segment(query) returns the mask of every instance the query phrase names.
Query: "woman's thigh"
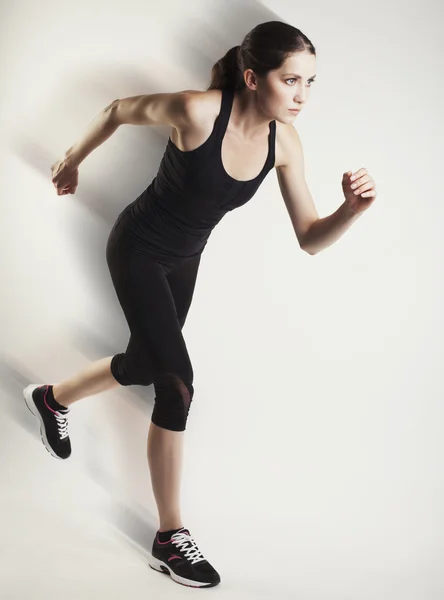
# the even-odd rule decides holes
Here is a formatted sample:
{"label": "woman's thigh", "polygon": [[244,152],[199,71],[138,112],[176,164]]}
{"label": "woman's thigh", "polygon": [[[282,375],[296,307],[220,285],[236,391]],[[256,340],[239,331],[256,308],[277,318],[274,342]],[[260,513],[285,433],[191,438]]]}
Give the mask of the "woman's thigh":
{"label": "woman's thigh", "polygon": [[168,272],[167,278],[175,304],[178,317],[181,328],[184,326],[194,293],[197,276],[201,258],[201,254],[192,258],[177,266]]}
{"label": "woman's thigh", "polygon": [[125,353],[118,358],[121,383],[125,385],[136,384],[146,385],[155,381],[157,376],[167,373],[175,373],[188,384],[192,384],[193,374],[191,362],[181,329],[190,305],[199,263],[178,266],[169,272],[151,257],[138,253],[122,244],[116,244],[107,247],[107,259],[113,283],[130,330],[130,339]]}

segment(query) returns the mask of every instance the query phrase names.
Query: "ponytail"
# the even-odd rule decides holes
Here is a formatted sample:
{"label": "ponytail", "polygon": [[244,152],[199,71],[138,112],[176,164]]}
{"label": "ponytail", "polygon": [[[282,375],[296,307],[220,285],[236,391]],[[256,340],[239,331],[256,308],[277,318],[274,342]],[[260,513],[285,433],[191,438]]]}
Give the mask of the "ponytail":
{"label": "ponytail", "polygon": [[245,84],[243,77],[243,72],[241,69],[241,46],[234,46],[220,59],[215,63],[212,69],[210,86],[206,89],[229,89],[234,90],[241,89]]}

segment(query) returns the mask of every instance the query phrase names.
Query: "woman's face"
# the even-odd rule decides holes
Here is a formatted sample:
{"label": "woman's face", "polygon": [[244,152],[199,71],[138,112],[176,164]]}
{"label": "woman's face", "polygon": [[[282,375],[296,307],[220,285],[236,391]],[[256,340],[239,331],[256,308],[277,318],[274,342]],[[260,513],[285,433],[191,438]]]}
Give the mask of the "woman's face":
{"label": "woman's face", "polygon": [[293,122],[299,113],[290,111],[290,109],[302,109],[308,100],[316,72],[316,56],[304,51],[294,53],[287,58],[279,69],[269,72],[266,77],[258,80],[257,91],[259,103],[266,114],[271,118],[287,124]]}

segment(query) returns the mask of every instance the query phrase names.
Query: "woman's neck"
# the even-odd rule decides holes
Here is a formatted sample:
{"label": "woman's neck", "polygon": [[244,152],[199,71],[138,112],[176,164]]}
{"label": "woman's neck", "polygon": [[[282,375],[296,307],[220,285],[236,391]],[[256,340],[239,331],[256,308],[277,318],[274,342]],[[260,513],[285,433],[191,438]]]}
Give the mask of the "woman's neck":
{"label": "woman's neck", "polygon": [[236,128],[242,138],[250,140],[259,136],[263,135],[264,130],[268,131],[270,119],[262,110],[258,104],[256,92],[247,87],[242,90],[235,91],[232,112],[230,119]]}

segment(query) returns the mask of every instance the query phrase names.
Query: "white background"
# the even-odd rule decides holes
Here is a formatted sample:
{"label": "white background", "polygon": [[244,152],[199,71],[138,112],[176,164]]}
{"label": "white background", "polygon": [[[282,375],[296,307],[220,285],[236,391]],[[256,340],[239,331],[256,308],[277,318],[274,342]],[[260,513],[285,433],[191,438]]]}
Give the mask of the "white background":
{"label": "white background", "polygon": [[50,180],[50,166],[76,141],[89,122],[114,99],[137,94],[208,88],[212,65],[261,21],[284,20],[301,29],[317,47],[317,76],[308,105],[294,122],[304,146],[307,181],[320,216],[331,214],[343,203],[342,173],[366,166],[376,183],[378,199],[337,243],[313,257],[300,251],[273,170],[249,204],[227,215],[212,234],[201,263],[194,299],[184,331],[195,374],[195,394],[187,425],[181,514],[203,553],[221,574],[222,584],[216,589],[221,598],[438,600],[443,597],[443,385],[442,200],[443,12],[439,2],[294,2],[282,0],[263,3],[205,0],[151,2],[22,1],[2,3],[0,33],[2,91],[0,96],[1,168],[0,263],[1,267],[0,586],[1,600],[104,598],[184,597],[198,592],[180,586],[146,566],[158,520],[146,458],[146,439],[153,403],[153,386],[124,388],[78,402],[71,411],[70,430],[73,452],[69,461],[55,461],[42,447],[37,424],[24,406],[20,390],[29,383],[54,383],[71,376],[94,360],[125,350],[128,331],[105,265],[105,243],[118,212],[141,193],[156,174],[169,132],[165,127],[122,127],[82,163],[77,194],[58,197]]}

